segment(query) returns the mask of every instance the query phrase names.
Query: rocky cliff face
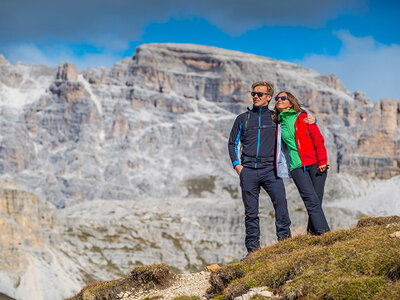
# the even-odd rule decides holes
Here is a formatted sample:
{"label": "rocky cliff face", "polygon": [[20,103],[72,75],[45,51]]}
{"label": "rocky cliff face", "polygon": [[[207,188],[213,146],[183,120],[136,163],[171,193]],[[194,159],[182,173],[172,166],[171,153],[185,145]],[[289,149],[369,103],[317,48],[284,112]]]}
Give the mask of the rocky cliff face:
{"label": "rocky cliff face", "polygon": [[[0,166],[2,173],[12,174],[13,179],[35,191],[60,207],[67,204],[92,199],[119,199],[184,195],[190,192],[185,182],[213,175],[216,188],[229,189],[234,179],[226,153],[226,139],[235,115],[252,102],[247,92],[252,82],[262,79],[274,82],[277,90],[292,90],[318,118],[326,140],[332,171],[372,177],[388,178],[399,174],[399,119],[398,100],[384,99],[374,104],[360,93],[351,94],[334,75],[323,76],[313,71],[293,64],[242,53],[201,46],[164,44],[138,46],[135,56],[119,62],[111,69],[89,69],[79,74],[72,64],[62,64],[57,70],[39,66],[29,67],[4,63],[0,66],[1,76],[2,121],[10,130],[2,130]],[[26,93],[30,88],[33,92],[29,98]]]}
{"label": "rocky cliff face", "polygon": [[59,299],[73,292],[82,282],[79,273],[71,276],[77,269],[62,252],[58,247],[60,240],[56,211],[53,204],[43,201],[33,194],[22,190],[12,182],[1,180],[0,185],[0,261],[1,265],[0,274],[0,291],[17,299]]}
{"label": "rocky cliff face", "polygon": [[354,173],[359,174],[363,174],[369,177],[376,177],[385,178],[397,175],[400,168],[400,137],[399,133],[400,115],[400,101],[392,99],[383,99],[375,103],[372,112],[368,114],[365,120],[369,125],[357,131],[356,135],[357,139],[357,145],[356,152],[349,160],[351,164],[351,159],[356,160]]}
{"label": "rocky cliff face", "polygon": [[[316,117],[327,144],[331,172],[325,195],[326,210],[330,224],[335,228],[347,227],[361,215],[400,213],[398,197],[400,116],[399,100],[386,99],[373,103],[362,93],[350,93],[335,75],[323,76],[314,71],[289,63],[237,52],[195,45],[154,44],[139,46],[134,56],[120,61],[111,68],[89,69],[79,73],[72,64],[62,64],[56,69],[39,66],[12,65],[0,56],[0,175],[14,181],[37,196],[24,192],[3,192],[3,202],[16,204],[1,204],[6,234],[0,245],[3,254],[1,260],[16,266],[14,275],[1,275],[8,280],[1,291],[14,296],[36,286],[22,270],[30,270],[31,274],[49,274],[39,278],[66,278],[64,294],[85,282],[112,278],[136,264],[164,263],[185,271],[201,268],[204,263],[226,262],[243,255],[243,212],[238,181],[227,155],[227,139],[235,116],[252,103],[249,93],[252,81],[269,80],[275,84],[276,90],[291,90]],[[293,184],[287,181],[286,186],[294,233],[304,232],[306,218],[304,207]],[[264,242],[272,242],[274,238],[274,218],[272,206],[263,192],[261,212]],[[59,210],[52,208],[45,203],[53,203]]]}
{"label": "rocky cliff face", "polygon": [[[214,189],[229,189],[236,179],[232,173],[226,151],[226,140],[235,115],[252,103],[248,93],[252,82],[262,79],[274,82],[277,91],[286,89],[294,92],[317,117],[326,140],[332,172],[349,173],[359,176],[389,178],[399,174],[399,100],[385,99],[373,104],[361,93],[351,94],[334,75],[323,76],[309,69],[285,62],[232,51],[193,45],[153,44],[140,46],[133,57],[117,62],[112,69],[89,69],[79,74],[72,64],[61,64],[57,70],[39,66],[29,67],[4,63],[0,65],[2,138],[0,142],[0,170],[60,207],[77,202],[94,199],[125,199],[170,196],[184,196],[191,192],[186,182],[213,176]],[[30,88],[33,96],[26,96]]]}

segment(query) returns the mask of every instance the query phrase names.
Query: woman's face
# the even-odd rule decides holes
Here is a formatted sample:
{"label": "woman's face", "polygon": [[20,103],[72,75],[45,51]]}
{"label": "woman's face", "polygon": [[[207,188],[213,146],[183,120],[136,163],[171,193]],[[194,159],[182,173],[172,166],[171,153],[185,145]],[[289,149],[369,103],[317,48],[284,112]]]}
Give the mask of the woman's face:
{"label": "woman's face", "polygon": [[291,109],[293,106],[294,105],[290,102],[288,97],[286,93],[284,92],[279,94],[278,94],[276,98],[276,102],[275,106],[280,112]]}

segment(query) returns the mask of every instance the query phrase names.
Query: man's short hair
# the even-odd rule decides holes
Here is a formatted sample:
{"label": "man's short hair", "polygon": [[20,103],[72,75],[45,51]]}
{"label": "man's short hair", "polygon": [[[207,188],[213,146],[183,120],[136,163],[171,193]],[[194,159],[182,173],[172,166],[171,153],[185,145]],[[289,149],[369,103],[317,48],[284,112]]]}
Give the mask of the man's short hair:
{"label": "man's short hair", "polygon": [[273,83],[266,81],[259,81],[252,84],[252,89],[253,91],[255,87],[260,86],[266,86],[267,88],[267,95],[271,95],[271,97],[273,96],[274,92],[274,87]]}

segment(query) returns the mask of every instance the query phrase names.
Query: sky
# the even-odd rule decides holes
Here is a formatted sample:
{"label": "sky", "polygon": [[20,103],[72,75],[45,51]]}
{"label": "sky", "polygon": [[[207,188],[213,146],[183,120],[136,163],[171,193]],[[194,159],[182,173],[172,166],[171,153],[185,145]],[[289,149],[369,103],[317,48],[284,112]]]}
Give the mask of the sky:
{"label": "sky", "polygon": [[219,47],[291,62],[313,69],[325,75],[334,74],[341,79],[350,92],[359,91],[364,93],[373,101],[388,97],[400,99],[400,1],[396,0],[239,0],[95,0],[0,0],[0,52],[11,64],[19,61],[29,64],[42,64],[54,66],[67,61],[72,62],[79,70],[101,66],[110,67],[117,61],[134,55],[136,46],[146,43],[187,43]]}

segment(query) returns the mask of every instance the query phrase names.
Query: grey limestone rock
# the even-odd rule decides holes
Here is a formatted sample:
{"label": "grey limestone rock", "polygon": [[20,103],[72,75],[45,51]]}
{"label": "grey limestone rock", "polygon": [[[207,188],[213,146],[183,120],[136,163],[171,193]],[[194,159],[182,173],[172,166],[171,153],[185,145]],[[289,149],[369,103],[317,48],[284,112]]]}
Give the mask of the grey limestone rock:
{"label": "grey limestone rock", "polygon": [[78,72],[73,64],[67,62],[67,63],[60,64],[57,71],[56,79],[59,80],[71,81],[75,81],[77,80]]}
{"label": "grey limestone rock", "polygon": [[[15,118],[7,123],[17,135],[6,132],[0,143],[2,150],[0,166],[15,179],[60,207],[77,202],[96,199],[140,199],[150,197],[183,197],[190,193],[187,182],[212,176],[215,181],[210,193],[218,194],[234,185],[235,180],[226,151],[226,141],[235,116],[252,103],[249,94],[251,83],[260,80],[273,81],[276,91],[290,90],[297,96],[307,109],[318,118],[318,124],[325,137],[332,172],[348,173],[360,176],[387,178],[400,174],[398,145],[399,125],[398,100],[384,99],[374,104],[360,92],[350,93],[334,75],[323,76],[314,71],[294,64],[243,53],[204,46],[168,44],[150,44],[138,47],[134,56],[118,62],[111,68],[87,69],[80,75],[71,63],[60,64],[58,70],[37,66],[28,67],[7,65],[0,66],[4,76],[0,77],[3,85],[11,86],[19,91],[31,88],[35,91],[31,97],[21,98]],[[44,178],[53,178],[57,183],[51,187],[45,184]],[[5,101],[3,108],[11,107]],[[17,152],[17,148],[26,150]]]}

